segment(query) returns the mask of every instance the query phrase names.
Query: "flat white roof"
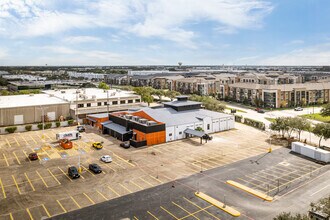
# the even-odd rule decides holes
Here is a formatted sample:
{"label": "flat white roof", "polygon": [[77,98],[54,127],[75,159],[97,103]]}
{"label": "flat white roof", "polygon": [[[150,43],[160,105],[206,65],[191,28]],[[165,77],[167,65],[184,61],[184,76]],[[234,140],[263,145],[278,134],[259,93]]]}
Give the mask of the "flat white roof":
{"label": "flat white roof", "polygon": [[35,106],[40,106],[58,104],[62,104],[69,103],[65,101],[55,97],[50,97],[49,95],[45,94],[35,94],[33,95],[20,95],[4,96],[0,96],[0,108],[12,108],[16,107]]}
{"label": "flat white roof", "polygon": [[[109,95],[109,99],[116,98],[124,98],[128,97],[137,98],[141,97],[137,95],[132,92],[128,91],[116,90],[106,90],[94,88],[87,88],[83,89],[73,89],[53,90],[47,90],[43,93],[55,95],[54,96],[70,102],[78,100],[82,100],[103,99],[107,99],[107,92]],[[76,92],[78,91],[79,93]]]}

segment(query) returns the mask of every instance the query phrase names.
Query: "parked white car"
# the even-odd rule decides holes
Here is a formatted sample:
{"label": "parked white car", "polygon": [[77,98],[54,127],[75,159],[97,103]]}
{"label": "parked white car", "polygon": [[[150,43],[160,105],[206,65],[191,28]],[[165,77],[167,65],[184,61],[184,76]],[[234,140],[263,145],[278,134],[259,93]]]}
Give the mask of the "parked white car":
{"label": "parked white car", "polygon": [[111,163],[112,161],[112,159],[110,155],[103,155],[100,159],[101,161],[107,163]]}
{"label": "parked white car", "polygon": [[293,110],[298,111],[303,111],[303,108],[299,107],[297,107]]}

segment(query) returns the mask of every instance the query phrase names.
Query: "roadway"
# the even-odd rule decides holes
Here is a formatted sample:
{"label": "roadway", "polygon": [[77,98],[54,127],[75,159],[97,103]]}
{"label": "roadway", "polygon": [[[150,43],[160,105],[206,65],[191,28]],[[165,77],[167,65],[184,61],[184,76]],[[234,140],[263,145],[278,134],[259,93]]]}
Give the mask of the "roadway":
{"label": "roadway", "polygon": [[[51,219],[168,219],[267,219],[271,219],[281,212],[294,212],[307,213],[310,203],[316,201],[325,196],[330,194],[329,171],[329,165],[320,167],[320,168],[309,173],[304,174],[302,164],[306,163],[306,167],[318,165],[313,162],[289,153],[290,150],[286,148],[281,148],[261,157],[259,156],[240,161],[232,164],[199,173],[183,179],[175,180],[159,186],[95,205],[54,217]],[[267,202],[236,188],[226,184],[226,180],[237,180],[258,174],[263,171],[275,174],[271,169],[278,169],[274,166],[280,166],[290,174],[293,167],[299,167],[294,171],[298,177],[290,176],[291,182],[284,187],[280,187],[279,191],[268,194],[275,197],[273,202]],[[193,194],[197,191],[202,192],[218,200],[235,209],[241,213],[241,217],[233,217],[219,209],[200,199]],[[260,183],[261,189],[266,191],[265,184]],[[265,180],[267,184],[270,184],[269,180]]]}

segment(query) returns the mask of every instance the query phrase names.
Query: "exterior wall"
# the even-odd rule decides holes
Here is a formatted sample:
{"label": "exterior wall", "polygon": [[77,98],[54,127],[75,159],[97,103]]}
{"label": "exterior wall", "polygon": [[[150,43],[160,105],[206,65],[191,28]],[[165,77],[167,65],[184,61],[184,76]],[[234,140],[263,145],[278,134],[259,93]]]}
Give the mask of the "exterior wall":
{"label": "exterior wall", "polygon": [[93,124],[94,127],[99,127],[97,128],[102,129],[102,124],[100,123],[102,123],[109,120],[109,118],[107,117],[101,118],[97,118],[90,116],[87,117],[94,119],[96,122],[93,122],[93,123],[87,119],[88,123],[91,125]]}
{"label": "exterior wall", "polygon": [[136,133],[136,141],[141,142],[139,141],[147,140],[147,146],[164,143],[166,142],[166,132],[164,131],[155,132],[151,133],[147,133],[147,134],[142,132],[135,129],[133,129],[133,132]]}
{"label": "exterior wall", "polygon": [[[42,110],[40,106],[32,106],[28,107],[22,107],[8,108],[4,108],[0,109],[0,126],[8,126],[15,125],[14,121],[15,115],[23,115],[23,124],[37,123],[42,121]],[[55,120],[58,120],[59,117],[62,116],[66,117],[70,115],[69,104],[58,104],[56,105],[50,105],[42,106],[42,107],[44,111],[44,115],[47,115],[47,113],[54,112],[55,114]]]}

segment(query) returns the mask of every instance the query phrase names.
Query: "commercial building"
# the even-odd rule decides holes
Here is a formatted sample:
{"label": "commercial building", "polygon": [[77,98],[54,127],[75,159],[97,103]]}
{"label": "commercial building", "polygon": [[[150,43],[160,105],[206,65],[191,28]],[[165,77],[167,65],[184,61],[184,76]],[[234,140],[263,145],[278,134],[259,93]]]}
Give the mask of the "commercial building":
{"label": "commercial building", "polygon": [[80,122],[83,122],[83,119],[86,119],[86,116],[91,114],[111,112],[115,111],[126,110],[130,108],[139,107],[143,106],[141,102],[141,97],[129,91],[115,90],[106,90],[94,88],[87,88],[85,89],[77,89],[55,90],[49,90],[44,92],[50,95],[61,99],[70,103],[70,113],[74,118],[78,118]]}
{"label": "commercial building", "polygon": [[25,124],[41,122],[43,116],[47,116],[50,121],[58,120],[62,116],[65,118],[70,115],[69,104],[68,102],[56,97],[51,96],[46,94],[37,94],[33,95],[26,95],[4,96],[0,96],[0,126],[7,126]]}
{"label": "commercial building", "polygon": [[163,108],[144,108],[137,110],[133,110],[110,113],[108,122],[103,122],[103,133],[106,133],[123,141],[130,140],[132,146],[137,146],[152,145],[182,139],[191,136],[191,131],[200,130],[202,135],[227,130],[234,128],[234,116],[222,113],[202,109],[200,102],[189,101],[187,96],[179,96],[176,101],[169,102],[165,103]]}

